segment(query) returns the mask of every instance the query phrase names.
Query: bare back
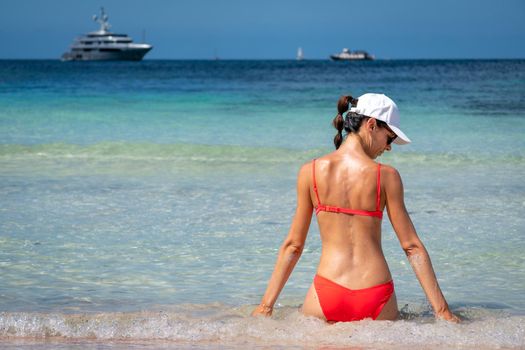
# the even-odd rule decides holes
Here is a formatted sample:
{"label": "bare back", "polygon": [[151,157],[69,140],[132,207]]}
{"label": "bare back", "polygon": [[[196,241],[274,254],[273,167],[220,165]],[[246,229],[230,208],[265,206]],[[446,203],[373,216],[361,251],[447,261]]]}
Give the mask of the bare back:
{"label": "bare back", "polygon": [[[377,217],[320,211],[317,216],[322,243],[322,253],[317,273],[340,284],[352,289],[358,289],[365,288],[386,282],[392,279],[381,247],[381,219]],[[371,160],[350,158],[333,153],[319,159],[315,163],[315,179],[319,200],[325,205],[361,210],[372,211],[376,209],[378,164]],[[310,196],[314,207],[319,205],[313,186],[314,177],[312,172]],[[385,205],[384,189],[380,189],[380,210],[382,211]]]}

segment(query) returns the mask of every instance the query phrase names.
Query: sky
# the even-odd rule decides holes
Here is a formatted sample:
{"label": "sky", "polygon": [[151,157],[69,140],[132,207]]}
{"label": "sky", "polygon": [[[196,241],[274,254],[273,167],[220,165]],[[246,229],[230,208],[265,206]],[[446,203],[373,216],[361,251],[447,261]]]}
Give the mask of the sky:
{"label": "sky", "polygon": [[76,36],[98,29],[99,25],[92,20],[92,16],[99,13],[101,5],[105,7],[113,32],[129,34],[137,42],[141,42],[145,32],[145,41],[155,46],[145,59],[210,59],[216,56],[222,59],[295,59],[298,47],[303,48],[305,59],[325,59],[345,48],[365,50],[381,59],[525,58],[525,0],[279,0],[53,0],[0,0],[0,59],[57,59],[66,51]]}

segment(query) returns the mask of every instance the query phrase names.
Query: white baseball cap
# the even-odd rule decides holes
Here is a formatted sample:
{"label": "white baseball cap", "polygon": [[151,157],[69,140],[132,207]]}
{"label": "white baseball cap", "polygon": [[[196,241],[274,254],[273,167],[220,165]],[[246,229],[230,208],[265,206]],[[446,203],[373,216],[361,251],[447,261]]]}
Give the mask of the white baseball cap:
{"label": "white baseball cap", "polygon": [[408,144],[412,141],[400,130],[400,116],[398,108],[394,101],[385,95],[384,94],[369,93],[359,96],[357,106],[349,109],[353,112],[380,120],[386,123],[397,136],[393,143],[400,145]]}

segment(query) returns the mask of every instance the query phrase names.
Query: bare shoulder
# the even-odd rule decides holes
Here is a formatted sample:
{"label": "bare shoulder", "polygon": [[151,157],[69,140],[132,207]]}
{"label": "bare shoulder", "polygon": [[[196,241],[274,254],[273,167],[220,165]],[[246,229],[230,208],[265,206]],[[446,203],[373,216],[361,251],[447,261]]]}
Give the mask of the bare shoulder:
{"label": "bare shoulder", "polygon": [[401,177],[397,169],[390,165],[381,163],[381,175],[384,180],[384,183],[393,184],[397,184],[401,183]]}
{"label": "bare shoulder", "polygon": [[313,166],[313,160],[311,160],[307,162],[303,164],[302,164],[299,170],[298,175],[300,177],[308,176],[309,177],[312,172]]}
{"label": "bare shoulder", "polygon": [[305,185],[309,184],[311,182],[313,167],[313,161],[311,160],[307,162],[303,164],[302,164],[298,172],[297,179],[299,184],[302,184],[301,183]]}

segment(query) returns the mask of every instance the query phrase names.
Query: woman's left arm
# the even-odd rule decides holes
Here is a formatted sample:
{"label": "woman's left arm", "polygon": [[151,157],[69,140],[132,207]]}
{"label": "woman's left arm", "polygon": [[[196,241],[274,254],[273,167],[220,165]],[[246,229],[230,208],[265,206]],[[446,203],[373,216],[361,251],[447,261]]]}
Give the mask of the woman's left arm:
{"label": "woman's left arm", "polygon": [[280,248],[276,263],[265,293],[259,305],[253,310],[252,315],[258,315],[271,316],[274,305],[279,295],[300,257],[303,250],[312,216],[313,206],[310,195],[310,184],[311,162],[302,166],[299,172],[297,183],[297,205],[295,214],[288,234]]}
{"label": "woman's left arm", "polygon": [[403,186],[400,175],[394,168],[384,166],[384,176],[386,199],[386,205],[389,217],[403,250],[404,250],[413,269],[434,311],[437,318],[442,318],[454,322],[459,322],[459,319],[451,312],[439,285],[428,252],[417,234],[404,203],[404,193]]}

